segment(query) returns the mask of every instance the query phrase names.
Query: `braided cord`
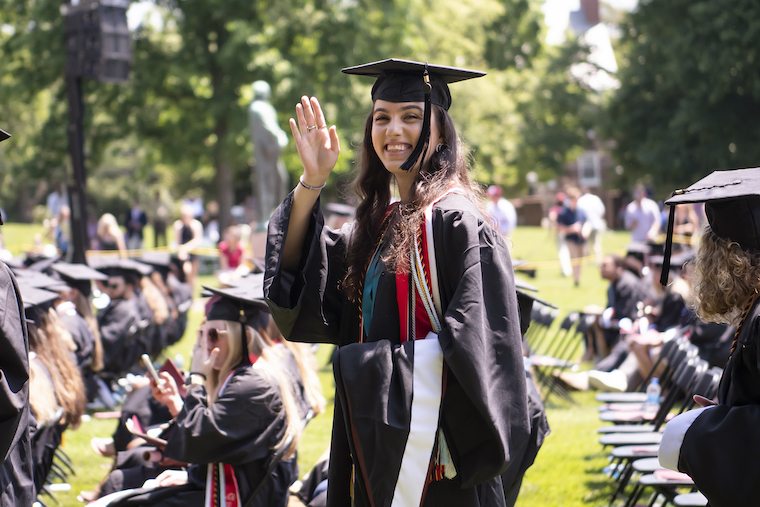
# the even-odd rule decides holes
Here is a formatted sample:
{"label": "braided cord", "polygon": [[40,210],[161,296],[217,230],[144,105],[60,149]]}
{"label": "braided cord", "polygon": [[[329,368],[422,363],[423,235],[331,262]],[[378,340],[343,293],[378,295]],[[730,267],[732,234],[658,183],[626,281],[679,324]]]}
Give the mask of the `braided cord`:
{"label": "braided cord", "polygon": [[754,302],[757,297],[758,293],[756,290],[752,295],[748,301],[744,310],[741,316],[740,322],[734,335],[729,360],[733,355],[738,343],[738,338],[746,318]]}

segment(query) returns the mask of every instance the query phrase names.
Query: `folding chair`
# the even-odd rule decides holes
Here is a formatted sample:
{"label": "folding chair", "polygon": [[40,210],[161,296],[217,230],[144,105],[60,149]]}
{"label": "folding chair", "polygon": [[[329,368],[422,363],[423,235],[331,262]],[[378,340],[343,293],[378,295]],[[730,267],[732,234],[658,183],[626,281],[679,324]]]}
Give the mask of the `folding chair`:
{"label": "folding chair", "polygon": [[[661,436],[654,437],[641,437],[636,433],[613,433],[604,435],[600,439],[600,443],[605,446],[616,445],[611,453],[613,464],[613,469],[621,471],[617,478],[618,485],[610,500],[610,505],[625,490],[634,472],[633,462],[639,459],[647,457],[656,457]],[[697,357],[692,357],[684,363],[680,364],[674,377],[673,386],[664,398],[658,411],[652,420],[653,428],[651,433],[659,433],[661,427],[668,418],[672,408],[680,396],[686,396],[681,412],[694,401],[689,399],[693,393],[691,389],[697,383],[700,376],[696,375],[699,370],[703,375],[706,370],[706,363]],[[645,443],[647,438],[652,438],[657,440],[653,443]],[[636,439],[644,441],[636,443]],[[646,420],[642,416],[640,420]]]}
{"label": "folding chair", "polygon": [[[693,482],[688,476],[678,475],[660,466],[658,458],[649,458],[633,461],[633,471],[642,474],[632,492],[627,505],[634,506],[646,488],[650,487],[655,490],[651,499],[652,503],[661,496],[665,498],[667,502],[673,502],[678,493],[676,488],[684,486],[693,486]],[[700,394],[708,398],[714,397],[717,393],[722,373],[721,368],[713,368],[704,372],[697,381],[690,394]],[[690,410],[697,404],[691,399],[685,403]]]}
{"label": "folding chair", "polygon": [[[552,369],[566,365],[566,359],[560,357],[557,355],[568,347],[567,342],[572,340],[574,334],[574,330],[580,318],[579,312],[570,312],[563,320],[554,336],[545,348],[545,353],[531,355],[530,360],[536,374],[537,380],[546,388],[542,402],[546,404],[550,391],[552,383],[550,383]],[[565,389],[557,393],[570,402],[575,403]]]}
{"label": "folding chair", "polygon": [[677,507],[702,507],[707,506],[708,502],[706,497],[698,492],[693,492],[684,494],[676,495],[673,500],[673,504]]}
{"label": "folding chair", "polygon": [[529,347],[532,353],[537,353],[546,338],[549,334],[550,329],[559,314],[559,310],[543,305],[534,305],[534,307],[539,307],[538,323],[540,323],[535,333],[528,338],[527,337]]}
{"label": "folding chair", "polygon": [[[597,401],[605,403],[617,403],[636,402],[643,403],[646,399],[646,395],[645,390],[660,365],[664,363],[665,367],[661,375],[662,378],[667,374],[668,370],[673,367],[673,355],[679,346],[685,346],[688,342],[688,338],[681,336],[664,343],[656,362],[638,387],[635,392],[626,392],[620,393],[606,392],[597,394],[595,398]],[[667,387],[661,380],[660,384],[664,391]]]}
{"label": "folding chair", "polygon": [[[580,314],[578,321],[574,330],[565,341],[562,350],[559,351],[557,355],[556,369],[561,372],[575,365],[574,359],[579,348],[584,341],[586,333],[595,320],[595,316],[591,315]],[[558,392],[563,398],[572,400],[572,398],[563,385],[559,383],[559,377],[552,372],[546,379],[546,383],[547,387],[543,402],[546,404],[552,392]]]}

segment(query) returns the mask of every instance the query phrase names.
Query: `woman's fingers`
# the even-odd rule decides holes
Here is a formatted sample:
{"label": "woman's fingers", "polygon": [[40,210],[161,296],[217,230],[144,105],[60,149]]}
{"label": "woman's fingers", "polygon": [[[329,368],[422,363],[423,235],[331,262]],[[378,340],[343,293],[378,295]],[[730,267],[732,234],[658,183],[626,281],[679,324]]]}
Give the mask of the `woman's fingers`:
{"label": "woman's fingers", "polygon": [[323,128],[327,126],[327,122],[326,121],[318,99],[316,97],[312,97],[310,101],[312,110],[313,110],[315,121],[314,125],[318,128]]}
{"label": "woman's fingers", "polygon": [[291,118],[290,117],[289,123],[292,134],[297,144],[300,141],[301,137],[300,130],[299,132],[298,126],[295,119]]}
{"label": "woman's fingers", "polygon": [[340,151],[340,147],[339,140],[337,133],[337,129],[335,125],[334,125],[329,128],[329,134],[331,146],[330,147],[333,152],[337,155]]}
{"label": "woman's fingers", "polygon": [[315,127],[316,123],[314,111],[312,107],[312,101],[317,99],[308,100],[310,99],[306,96],[303,96],[301,100],[302,105],[304,113],[306,124],[307,132],[314,130],[310,127]]}

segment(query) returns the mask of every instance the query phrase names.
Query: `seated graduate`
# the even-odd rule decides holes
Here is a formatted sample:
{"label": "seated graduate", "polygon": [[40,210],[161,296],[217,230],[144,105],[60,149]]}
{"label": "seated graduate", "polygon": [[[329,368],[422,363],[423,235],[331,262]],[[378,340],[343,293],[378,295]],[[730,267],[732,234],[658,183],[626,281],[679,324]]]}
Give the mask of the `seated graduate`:
{"label": "seated graduate", "polygon": [[107,376],[118,377],[130,370],[142,353],[147,352],[142,347],[140,341],[139,326],[141,319],[140,313],[134,293],[134,275],[136,268],[132,260],[116,258],[90,259],[94,268],[108,276],[108,280],[96,282],[101,292],[109,297],[109,304],[98,312],[97,317],[103,348],[103,359],[104,365],[102,373]]}
{"label": "seated graduate", "polygon": [[168,314],[161,324],[162,331],[161,336],[161,349],[178,342],[184,334],[187,323],[187,310],[190,306],[185,304],[184,312],[180,312],[178,304],[182,302],[175,299],[172,287],[169,283],[169,277],[175,278],[171,271],[171,255],[167,252],[145,252],[137,261],[151,266],[153,270],[149,276],[151,282],[160,292],[166,304]]}
{"label": "seated graduate", "polygon": [[760,494],[760,463],[757,458],[760,447],[760,366],[760,300],[757,296],[760,288],[760,169],[716,171],[686,189],[676,191],[666,204],[704,202],[708,224],[702,236],[697,254],[694,286],[699,316],[707,320],[728,322],[737,326],[730,355],[720,383],[717,404],[700,396],[694,398],[703,408],[688,411],[674,418],[667,424],[659,450],[659,460],[662,466],[689,474],[712,507],[727,507],[756,505]]}
{"label": "seated graduate", "polygon": [[74,428],[78,427],[85,409],[86,400],[83,382],[72,350],[69,344],[71,340],[57,316],[51,304],[58,298],[58,294],[20,283],[20,291],[24,300],[26,317],[28,322],[30,373],[30,406],[38,424],[32,436],[32,457],[34,469],[34,480],[36,491],[40,492],[51,467],[55,449],[60,445],[63,433],[69,425]]}
{"label": "seated graduate", "polygon": [[94,400],[98,387],[96,373],[103,369],[103,349],[100,336],[100,331],[92,308],[92,280],[108,280],[107,276],[84,264],[71,264],[63,262],[56,262],[50,267],[69,288],[55,304],[58,315],[77,346],[76,355],[84,384],[88,401]]}
{"label": "seated graduate", "polygon": [[[303,420],[304,426],[314,417],[324,412],[326,403],[317,373],[317,367],[313,351],[314,345],[292,342],[284,338],[269,313],[262,312],[256,329],[268,345],[277,354],[296,387],[296,396]],[[239,287],[250,283],[255,287],[263,287],[264,279],[264,273],[255,273],[233,281],[231,287]],[[205,292],[202,296],[213,296],[213,293]]]}
{"label": "seated graduate", "polygon": [[[263,300],[253,296],[258,288],[247,288],[212,289],[219,297],[211,306],[198,343],[194,347],[192,368],[186,395],[183,400],[172,376],[162,371],[160,386],[151,380],[153,395],[167,407],[174,418],[163,453],[163,458],[190,464],[186,470],[169,469],[161,473],[152,484],[159,486],[151,491],[138,490],[129,500],[118,500],[112,505],[123,505],[204,506],[207,495],[215,499],[213,505],[244,505],[255,495],[250,506],[286,506],[288,499],[288,488],[298,476],[293,456],[299,442],[302,426],[291,383],[275,355],[255,330],[261,313],[268,311]],[[98,501],[108,506],[109,496]],[[220,482],[226,489],[220,492]]]}

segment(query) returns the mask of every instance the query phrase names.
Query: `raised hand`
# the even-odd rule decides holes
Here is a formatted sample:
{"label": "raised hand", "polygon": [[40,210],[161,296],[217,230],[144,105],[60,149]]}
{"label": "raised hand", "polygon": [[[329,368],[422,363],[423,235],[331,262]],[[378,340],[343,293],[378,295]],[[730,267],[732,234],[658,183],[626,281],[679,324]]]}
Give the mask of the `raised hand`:
{"label": "raised hand", "polygon": [[328,128],[322,109],[316,97],[309,98],[303,95],[300,103],[296,107],[296,119],[291,118],[289,122],[304,169],[303,181],[308,185],[318,187],[326,182],[330,173],[335,166],[340,150],[336,127],[334,125]]}

